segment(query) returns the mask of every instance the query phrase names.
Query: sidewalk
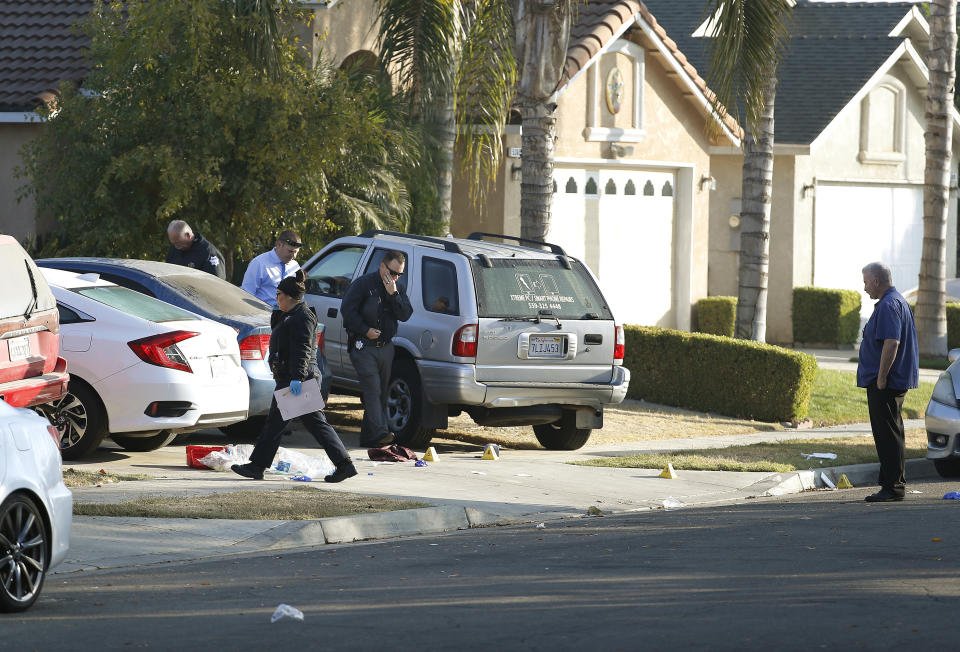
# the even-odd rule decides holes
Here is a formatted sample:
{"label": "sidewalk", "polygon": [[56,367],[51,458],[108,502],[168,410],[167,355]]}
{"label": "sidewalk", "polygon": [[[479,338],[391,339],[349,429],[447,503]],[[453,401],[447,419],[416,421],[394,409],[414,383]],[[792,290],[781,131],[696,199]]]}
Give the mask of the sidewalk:
{"label": "sidewalk", "polygon": [[[676,480],[659,478],[659,470],[573,466],[565,462],[607,456],[798,439],[871,436],[868,424],[809,430],[756,433],[692,439],[679,439],[587,446],[578,451],[503,451],[500,461],[483,461],[478,446],[453,443],[438,446],[441,460],[421,469],[411,464],[376,464],[368,460],[364,450],[354,447],[350,451],[357,462],[359,475],[339,485],[319,485],[324,489],[418,500],[435,506],[430,508],[307,521],[229,521],[225,520],[74,517],[70,553],[55,573],[122,567],[382,538],[444,532],[483,526],[545,522],[554,519],[584,516],[594,505],[608,515],[664,507],[664,500],[691,506],[738,502],[753,497],[794,493],[822,485],[820,468],[790,473],[750,473],[707,471],[680,471]],[[249,481],[227,473],[186,468],[183,446],[174,446],[142,455],[114,454],[91,464],[70,466],[95,470],[108,459],[111,472],[146,473],[154,479],[75,489],[74,502],[115,502],[150,495],[178,496],[240,490],[292,487],[290,480]],[[844,472],[855,486],[874,486],[878,465],[871,464],[827,469],[833,481]],[[310,455],[322,454],[305,432],[295,432],[283,445]],[[908,461],[909,480],[936,476],[929,460]],[[923,428],[923,420],[909,420],[906,428]]]}

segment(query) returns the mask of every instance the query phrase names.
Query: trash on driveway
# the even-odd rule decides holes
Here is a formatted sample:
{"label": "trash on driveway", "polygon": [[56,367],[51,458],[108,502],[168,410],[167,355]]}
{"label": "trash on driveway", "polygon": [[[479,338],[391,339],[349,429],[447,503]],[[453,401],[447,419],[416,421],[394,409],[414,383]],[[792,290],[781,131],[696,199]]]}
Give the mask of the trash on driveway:
{"label": "trash on driveway", "polygon": [[[280,446],[274,459],[274,464],[268,469],[267,473],[281,476],[298,475],[313,477],[322,477],[334,472],[335,467],[323,451],[318,451],[315,456],[305,454]],[[243,464],[247,462],[255,446],[248,444],[226,446],[223,450],[214,450],[198,460],[203,467],[219,471],[229,471],[232,464]]]}
{"label": "trash on driveway", "polygon": [[281,619],[288,618],[299,621],[304,621],[304,614],[299,610],[291,606],[284,603],[281,603],[276,609],[271,618],[271,623],[274,623]]}
{"label": "trash on driveway", "polygon": [[837,489],[835,484],[826,473],[821,473],[820,477],[822,481],[827,487],[833,489]]}
{"label": "trash on driveway", "polygon": [[956,491],[950,491],[943,496],[943,499],[948,500],[960,500],[960,492]]}
{"label": "trash on driveway", "polygon": [[671,496],[669,496],[662,501],[663,507],[666,509],[674,509],[681,508],[686,506],[686,504],[675,498]]}
{"label": "trash on driveway", "polygon": [[536,529],[545,529],[545,524],[544,522],[540,522],[536,526],[535,525]]}
{"label": "trash on driveway", "polygon": [[424,460],[417,460],[414,464],[415,467],[427,467],[427,462]]}

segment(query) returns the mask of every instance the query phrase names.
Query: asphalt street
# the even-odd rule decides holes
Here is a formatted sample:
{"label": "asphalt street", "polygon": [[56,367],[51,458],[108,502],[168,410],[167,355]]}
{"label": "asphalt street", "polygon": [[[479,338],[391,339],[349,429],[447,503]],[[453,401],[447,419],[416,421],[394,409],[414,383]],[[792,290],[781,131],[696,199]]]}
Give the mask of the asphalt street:
{"label": "asphalt street", "polygon": [[[867,504],[861,500],[872,488],[756,499],[733,505],[649,511],[620,516],[569,520],[401,539],[111,571],[52,576],[40,601],[26,614],[3,618],[0,650],[228,649],[444,650],[448,649],[603,650],[670,649],[752,650],[867,649],[954,649],[956,636],[948,615],[960,593],[960,557],[952,551],[960,541],[959,502],[940,499],[960,482],[915,482],[903,503]],[[269,621],[280,602],[303,611],[304,621]]]}

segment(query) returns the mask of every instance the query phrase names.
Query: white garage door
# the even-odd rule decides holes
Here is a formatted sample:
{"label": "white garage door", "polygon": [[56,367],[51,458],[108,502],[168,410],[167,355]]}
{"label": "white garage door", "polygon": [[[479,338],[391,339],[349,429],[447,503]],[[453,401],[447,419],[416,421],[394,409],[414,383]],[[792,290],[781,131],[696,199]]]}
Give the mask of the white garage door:
{"label": "white garage door", "polygon": [[673,248],[675,176],[672,172],[633,170],[578,169],[558,168],[555,172],[557,191],[548,239],[589,264],[599,279],[601,288],[619,322],[629,324],[676,326],[673,311]]}
{"label": "white garage door", "polygon": [[922,189],[909,187],[817,185],[815,197],[814,283],[817,287],[854,289],[861,292],[861,317],[868,318],[873,308],[873,302],[863,291],[861,269],[869,262],[880,261],[891,267],[894,285],[903,291],[918,285],[922,248]]}

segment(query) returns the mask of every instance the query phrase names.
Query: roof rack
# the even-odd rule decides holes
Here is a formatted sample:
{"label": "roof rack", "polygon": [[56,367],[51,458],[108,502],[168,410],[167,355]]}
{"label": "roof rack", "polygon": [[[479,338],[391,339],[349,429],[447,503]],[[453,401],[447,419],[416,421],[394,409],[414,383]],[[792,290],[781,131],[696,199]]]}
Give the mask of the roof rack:
{"label": "roof rack", "polygon": [[519,243],[526,243],[540,247],[549,247],[550,251],[555,254],[561,256],[567,256],[563,248],[558,245],[536,240],[507,235],[482,232],[473,232],[468,235],[466,239],[471,240],[480,241],[485,237],[498,238],[515,241]]}
{"label": "roof rack", "polygon": [[377,235],[387,235],[427,242],[443,246],[444,250],[462,254],[464,253],[456,242],[442,238],[405,233],[385,230],[369,230],[359,234],[359,237],[372,238]]}

